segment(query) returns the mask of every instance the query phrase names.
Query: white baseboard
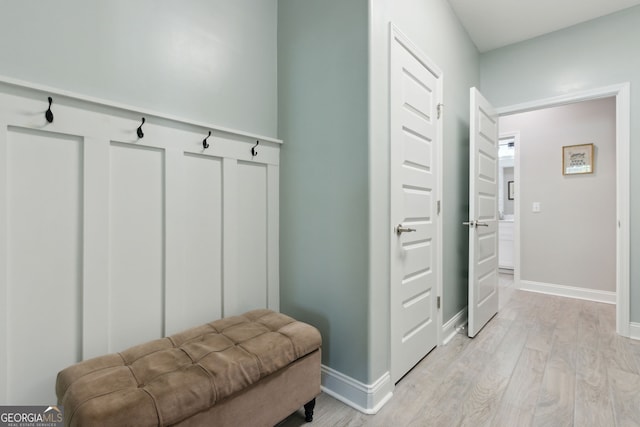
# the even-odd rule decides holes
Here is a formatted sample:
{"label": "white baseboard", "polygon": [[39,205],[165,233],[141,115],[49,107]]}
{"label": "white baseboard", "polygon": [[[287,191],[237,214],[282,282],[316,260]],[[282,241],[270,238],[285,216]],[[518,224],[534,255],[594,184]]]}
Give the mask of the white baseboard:
{"label": "white baseboard", "polygon": [[442,345],[446,345],[455,335],[459,329],[467,324],[468,320],[468,311],[467,307],[465,307],[442,326],[442,334],[443,340]]}
{"label": "white baseboard", "polygon": [[637,340],[640,340],[640,323],[632,322],[630,322],[629,327],[629,338]]}
{"label": "white baseboard", "polygon": [[322,390],[327,394],[363,413],[368,414],[375,414],[391,399],[394,386],[388,372],[386,373],[371,385],[365,384],[339,372],[329,367],[322,365],[321,369],[322,379]]}
{"label": "white baseboard", "polygon": [[616,304],[616,293],[607,291],[595,290],[584,288],[530,281],[525,280],[521,280],[519,289],[534,292],[585,300],[611,304]]}

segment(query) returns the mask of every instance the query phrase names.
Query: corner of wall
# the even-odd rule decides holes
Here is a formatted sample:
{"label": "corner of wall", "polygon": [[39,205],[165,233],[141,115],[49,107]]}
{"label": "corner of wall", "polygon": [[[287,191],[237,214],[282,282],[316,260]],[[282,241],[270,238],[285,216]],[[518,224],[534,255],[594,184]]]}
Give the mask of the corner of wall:
{"label": "corner of wall", "polygon": [[468,309],[469,308],[465,307],[444,324],[442,328],[442,333],[441,335],[443,338],[441,345],[446,345],[454,338],[456,334],[466,326],[468,322]]}
{"label": "corner of wall", "polygon": [[391,380],[390,374],[388,371],[372,384],[366,384],[352,378],[322,364],[322,390],[327,394],[365,414],[376,414],[391,398],[393,394],[394,385]]}

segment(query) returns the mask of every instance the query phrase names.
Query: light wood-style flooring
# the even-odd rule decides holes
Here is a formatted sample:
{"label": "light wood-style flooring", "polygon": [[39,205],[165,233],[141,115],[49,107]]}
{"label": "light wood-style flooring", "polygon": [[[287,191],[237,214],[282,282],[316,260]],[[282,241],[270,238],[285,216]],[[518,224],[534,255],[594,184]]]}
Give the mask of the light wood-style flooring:
{"label": "light wood-style flooring", "polygon": [[445,346],[437,347],[397,384],[392,399],[375,415],[365,415],[323,393],[318,397],[313,424],[305,424],[302,411],[287,418],[278,427],[311,426],[393,426],[505,426],[510,427],[539,426],[640,426],[640,342],[620,337],[615,334],[615,305],[604,304],[514,290],[510,276],[502,275],[501,281],[500,311],[473,340],[459,333]]}

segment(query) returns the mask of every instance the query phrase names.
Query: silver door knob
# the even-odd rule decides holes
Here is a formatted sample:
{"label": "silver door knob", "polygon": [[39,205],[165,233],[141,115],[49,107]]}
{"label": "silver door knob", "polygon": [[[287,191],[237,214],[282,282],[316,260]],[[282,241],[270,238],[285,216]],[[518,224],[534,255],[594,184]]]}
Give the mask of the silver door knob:
{"label": "silver door knob", "polygon": [[396,228],[396,232],[399,236],[400,235],[404,232],[415,232],[416,230],[417,229],[403,227],[402,224],[399,224]]}
{"label": "silver door knob", "polygon": [[466,225],[472,228],[474,228],[476,225],[476,221],[474,220],[470,220],[472,221],[464,222],[463,221],[463,225]]}

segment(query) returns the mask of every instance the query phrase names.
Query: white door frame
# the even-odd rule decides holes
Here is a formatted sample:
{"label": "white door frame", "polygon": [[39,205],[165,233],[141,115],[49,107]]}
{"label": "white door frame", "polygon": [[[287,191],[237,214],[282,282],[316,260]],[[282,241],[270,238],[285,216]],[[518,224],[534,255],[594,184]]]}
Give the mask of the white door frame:
{"label": "white door frame", "polygon": [[[630,337],[630,203],[630,82],[624,83],[537,100],[505,107],[497,108],[498,115],[503,116],[596,99],[611,97],[616,97],[616,215],[618,223],[616,238],[616,331],[620,336]],[[515,272],[519,274],[520,258],[520,248],[518,239],[515,250]],[[520,236],[520,222],[516,220],[516,236]],[[515,156],[516,168],[519,164],[519,150],[516,150]],[[520,287],[520,274],[514,278],[516,286]],[[516,205],[516,215],[520,211]],[[516,191],[519,182],[516,178]]]}
{"label": "white door frame", "polygon": [[[516,288],[520,288],[520,204],[520,198],[516,197],[514,201],[514,267],[513,271],[514,277],[514,284]],[[519,153],[520,135],[520,131],[502,132],[499,129],[499,139],[514,138],[514,194],[520,194],[520,157]],[[497,109],[499,117],[506,114],[500,114],[499,109]]]}

